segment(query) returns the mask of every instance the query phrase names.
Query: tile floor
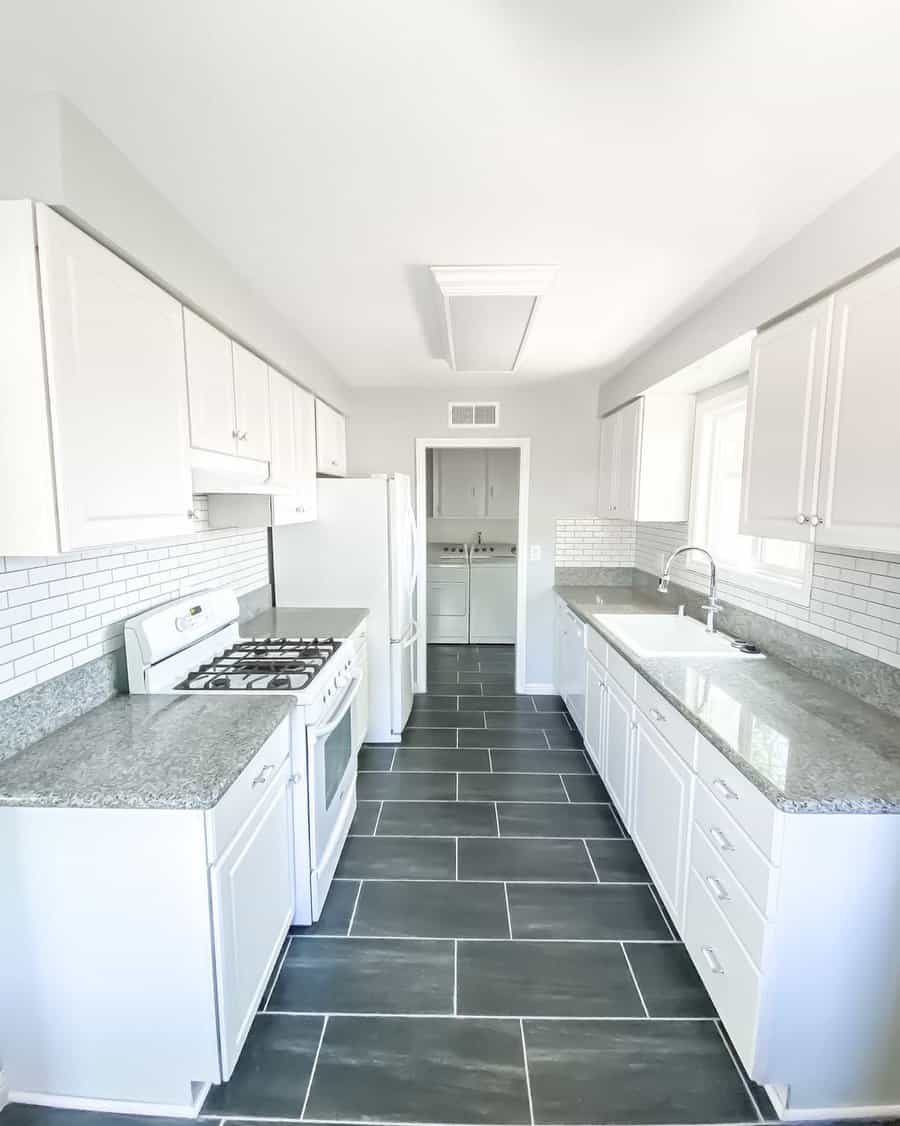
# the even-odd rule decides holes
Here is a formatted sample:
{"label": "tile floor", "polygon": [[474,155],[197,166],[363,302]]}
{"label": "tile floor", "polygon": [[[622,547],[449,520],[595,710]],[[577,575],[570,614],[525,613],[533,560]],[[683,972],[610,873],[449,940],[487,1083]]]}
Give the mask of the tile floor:
{"label": "tile floor", "polygon": [[[681,942],[677,941],[638,855],[624,831],[559,699],[514,695],[512,647],[430,646],[428,695],[419,696],[400,747],[370,746],[361,751],[357,815],[322,917],[289,937],[233,1077],[209,1094],[201,1115],[216,1120],[268,1119],[335,1123],[498,1124],[600,1124],[756,1123],[776,1118],[764,1093],[744,1076]],[[0,1118],[0,1126],[97,1126],[96,1116],[12,1106]],[[104,1116],[100,1126],[133,1126],[138,1120]]]}

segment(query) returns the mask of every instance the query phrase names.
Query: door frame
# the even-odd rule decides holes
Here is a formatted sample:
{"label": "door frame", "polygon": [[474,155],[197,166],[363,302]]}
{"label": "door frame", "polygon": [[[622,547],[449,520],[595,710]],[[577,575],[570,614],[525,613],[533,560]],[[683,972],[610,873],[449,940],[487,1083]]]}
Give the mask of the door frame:
{"label": "door frame", "polygon": [[526,677],[528,525],[531,438],[490,438],[485,436],[465,438],[417,438],[415,468],[416,564],[419,580],[417,588],[416,621],[420,642],[417,646],[414,692],[427,691],[427,451],[431,449],[458,448],[483,449],[519,449],[519,485],[518,508],[515,686],[516,693],[525,693],[527,689]]}

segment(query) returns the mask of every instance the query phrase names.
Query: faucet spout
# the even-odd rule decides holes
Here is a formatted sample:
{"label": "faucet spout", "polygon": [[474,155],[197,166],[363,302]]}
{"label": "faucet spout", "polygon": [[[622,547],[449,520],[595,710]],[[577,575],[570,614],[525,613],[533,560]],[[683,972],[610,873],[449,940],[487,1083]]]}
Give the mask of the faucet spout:
{"label": "faucet spout", "polygon": [[671,565],[676,558],[682,554],[694,551],[705,556],[709,567],[709,577],[708,600],[702,607],[706,612],[706,630],[710,633],[715,633],[715,615],[722,608],[717,599],[717,571],[715,562],[709,551],[702,547],[694,545],[685,545],[672,552],[666,560],[657,588],[660,593],[667,593],[669,588],[670,574]]}

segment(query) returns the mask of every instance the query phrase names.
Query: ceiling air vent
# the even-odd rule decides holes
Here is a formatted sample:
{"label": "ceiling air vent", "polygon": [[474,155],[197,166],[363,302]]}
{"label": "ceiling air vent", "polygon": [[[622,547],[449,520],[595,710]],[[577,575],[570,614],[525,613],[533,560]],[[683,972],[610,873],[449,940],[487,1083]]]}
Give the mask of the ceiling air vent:
{"label": "ceiling air vent", "polygon": [[440,292],[447,335],[449,364],[454,370],[462,372],[514,372],[522,357],[526,341],[533,325],[538,304],[555,277],[556,266],[432,266],[431,271]]}
{"label": "ceiling air vent", "polygon": [[452,401],[449,405],[449,428],[495,428],[499,426],[499,402],[460,403]]}

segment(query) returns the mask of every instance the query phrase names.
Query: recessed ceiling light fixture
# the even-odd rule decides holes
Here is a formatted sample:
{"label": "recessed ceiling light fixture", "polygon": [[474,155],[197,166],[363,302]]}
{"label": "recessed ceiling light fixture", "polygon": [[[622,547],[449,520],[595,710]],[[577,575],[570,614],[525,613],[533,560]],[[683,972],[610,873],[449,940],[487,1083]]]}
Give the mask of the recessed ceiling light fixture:
{"label": "recessed ceiling light fixture", "polygon": [[555,278],[557,267],[544,265],[518,266],[432,266],[431,271],[441,295],[447,334],[449,364],[453,370],[461,372],[514,372],[523,354],[527,337],[534,322],[537,306]]}

